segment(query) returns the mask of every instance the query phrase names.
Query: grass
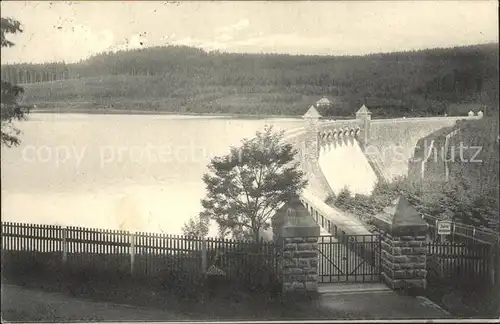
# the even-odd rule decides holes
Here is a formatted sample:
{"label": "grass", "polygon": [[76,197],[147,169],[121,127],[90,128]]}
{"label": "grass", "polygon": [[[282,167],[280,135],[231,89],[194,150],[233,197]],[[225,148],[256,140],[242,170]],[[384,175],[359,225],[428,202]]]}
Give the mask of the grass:
{"label": "grass", "polygon": [[320,95],[306,95],[294,92],[279,86],[252,86],[251,90],[243,87],[202,84],[189,88],[185,88],[180,84],[169,84],[160,76],[104,76],[28,84],[24,86],[25,92],[23,103],[31,105],[35,104],[39,110],[53,110],[69,112],[114,112],[143,111],[164,113],[197,114],[262,115],[280,116],[285,115],[293,116],[302,115],[312,103],[320,99]]}
{"label": "grass", "polygon": [[[45,267],[39,263],[25,264],[15,267],[13,262],[6,263],[3,257],[2,270],[2,316],[4,320],[21,321],[62,321],[147,320],[246,320],[298,320],[356,318],[370,316],[375,310],[366,309],[362,310],[353,310],[352,306],[344,307],[340,304],[319,302],[314,300],[307,302],[282,299],[277,292],[270,289],[246,289],[233,283],[221,282],[211,290],[205,281],[186,282],[180,277],[173,279],[173,285],[163,285],[165,277],[151,278],[131,277],[125,274],[115,275],[103,271],[93,272],[83,270],[79,271],[60,271],[61,267],[56,264]],[[461,316],[484,316],[492,314],[492,302],[488,308],[469,307]],[[427,297],[442,306],[443,296],[450,290],[428,289]],[[467,298],[469,304],[475,298],[486,303],[492,295],[483,295]],[[404,309],[389,303],[388,310],[406,314]],[[365,303],[371,304],[370,297],[365,295]],[[408,299],[405,303],[414,304]],[[377,311],[378,316],[384,315]]]}
{"label": "grass", "polygon": [[[200,298],[182,298],[171,292],[150,284],[130,281],[118,284],[98,280],[83,282],[77,282],[69,280],[60,281],[45,277],[35,276],[29,277],[25,276],[3,281],[4,283],[16,285],[32,291],[39,291],[64,294],[65,298],[81,300],[87,302],[120,304],[149,309],[153,311],[166,311],[180,318],[187,318],[191,320],[219,320],[244,319],[253,320],[330,318],[332,313],[322,309],[313,303],[298,303],[291,301],[282,301],[270,298],[268,293],[262,292],[247,292],[237,289],[220,289],[213,292],[200,291]],[[59,314],[41,301],[37,300],[38,305],[18,305],[9,307],[2,312],[2,318],[22,321],[63,320],[75,320],[74,315],[61,318]],[[77,320],[89,321],[96,320],[108,320],[112,319],[90,314],[85,314]]]}
{"label": "grass", "polygon": [[58,321],[62,322],[75,321],[86,321],[91,322],[104,320],[102,316],[80,314],[78,315],[71,315],[63,314],[49,305],[40,303],[40,304],[31,305],[23,309],[9,308],[2,310],[2,319],[5,321],[22,322],[26,321],[33,322],[54,322]]}
{"label": "grass", "polygon": [[[80,270],[71,268],[61,271],[61,265],[50,261],[34,262],[27,259],[20,262],[7,262],[3,257],[2,270],[2,284],[12,285],[34,291],[63,294],[67,298],[96,303],[107,303],[131,305],[136,307],[172,312],[177,316],[194,320],[213,319],[263,319],[302,318],[315,319],[322,310],[313,311],[307,307],[307,303],[301,305],[279,298],[279,290],[271,287],[260,289],[242,286],[235,282],[223,282],[213,289],[203,280],[191,278],[189,272],[186,277],[184,271],[173,278],[161,275],[150,278],[142,277],[132,277],[125,273],[115,273],[111,270],[95,271],[85,268]],[[61,309],[64,314],[64,307],[60,307],[58,311],[54,311],[40,300],[36,300],[28,305],[17,304],[6,309],[6,316],[18,320],[31,320],[36,321],[51,318],[58,321],[74,319],[73,315],[60,315]],[[46,306],[35,306],[39,309],[34,309],[34,305],[40,303]],[[88,316],[79,320],[93,320]],[[329,317],[331,313],[326,312],[324,316]],[[100,320],[108,320],[114,318],[100,318]]]}
{"label": "grass", "polygon": [[[455,316],[462,318],[500,318],[500,273],[498,272],[500,264],[500,255],[497,250],[497,256],[493,259],[495,263],[491,264],[495,269],[494,285],[488,280],[483,280],[479,278],[464,277],[461,281],[453,277],[443,278],[442,274],[437,273],[433,270],[434,266],[429,266],[430,258],[427,259],[428,266],[427,281],[427,289],[422,291],[423,295],[451,313]],[[456,265],[454,271],[461,271],[460,266]]]}
{"label": "grass", "polygon": [[181,320],[186,318],[172,311],[168,312],[148,308],[117,304],[105,302],[97,302],[74,297],[64,294],[44,291],[9,285],[2,285],[2,319],[10,321],[35,321],[54,322],[83,321],[88,322],[110,320],[126,321],[135,320]]}
{"label": "grass", "polygon": [[493,287],[480,289],[474,288],[465,289],[453,288],[453,286],[442,287],[436,286],[430,286],[425,290],[424,295],[444,309],[445,309],[455,316],[462,318],[496,318],[500,317],[500,290],[498,287]]}

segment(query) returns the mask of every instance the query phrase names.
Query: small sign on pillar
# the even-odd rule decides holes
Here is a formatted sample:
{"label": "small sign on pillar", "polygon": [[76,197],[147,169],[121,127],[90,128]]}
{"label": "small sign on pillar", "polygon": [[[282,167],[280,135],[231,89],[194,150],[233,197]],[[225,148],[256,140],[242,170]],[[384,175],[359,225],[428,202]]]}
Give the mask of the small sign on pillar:
{"label": "small sign on pillar", "polygon": [[450,235],[451,233],[451,229],[452,225],[451,221],[439,221],[438,224],[438,234],[441,235]]}
{"label": "small sign on pillar", "polygon": [[438,235],[442,236],[441,237],[441,241],[443,242],[445,241],[445,237],[446,235],[450,235],[452,231],[452,222],[450,221],[439,221],[437,224],[437,229]]}

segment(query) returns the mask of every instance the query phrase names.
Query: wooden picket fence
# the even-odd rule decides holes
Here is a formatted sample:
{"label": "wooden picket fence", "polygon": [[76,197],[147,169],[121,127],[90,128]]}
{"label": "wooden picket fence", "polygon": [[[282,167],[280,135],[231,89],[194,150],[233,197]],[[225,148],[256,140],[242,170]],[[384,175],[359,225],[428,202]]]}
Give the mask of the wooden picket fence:
{"label": "wooden picket fence", "polygon": [[473,286],[485,286],[494,284],[496,275],[495,273],[497,261],[500,256],[496,245],[484,244],[435,243],[428,243],[427,264],[428,275],[427,277],[430,284],[440,285]]}
{"label": "wooden picket fence", "polygon": [[223,271],[229,281],[253,284],[265,278],[265,281],[278,279],[278,247],[272,242],[252,242],[215,238],[205,238],[142,232],[133,233],[121,230],[111,230],[77,227],[65,227],[49,225],[2,222],[2,257],[5,258],[2,266],[19,263],[43,263],[64,269],[77,269],[92,272],[106,272],[114,275],[118,274],[152,278],[169,273],[182,273],[184,277],[187,275],[198,276],[205,273],[211,266],[215,266]]}

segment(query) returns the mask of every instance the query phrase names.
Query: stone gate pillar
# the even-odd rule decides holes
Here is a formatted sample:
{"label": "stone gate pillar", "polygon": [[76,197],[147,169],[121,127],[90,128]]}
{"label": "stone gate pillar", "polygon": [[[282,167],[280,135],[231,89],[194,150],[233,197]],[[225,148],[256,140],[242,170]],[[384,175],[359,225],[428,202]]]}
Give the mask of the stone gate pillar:
{"label": "stone gate pillar", "polygon": [[280,267],[282,282],[282,292],[285,297],[314,299],[318,297],[318,288],[317,284],[318,278],[318,257],[317,244],[320,233],[320,228],[311,216],[307,209],[303,206],[298,197],[295,197],[278,211],[273,219],[273,229],[275,236],[275,241],[282,245],[282,258]]}
{"label": "stone gate pillar", "polygon": [[412,207],[406,199],[401,197],[393,201],[393,205],[385,208],[383,213],[375,216],[374,221],[382,234],[381,251],[381,275],[384,282],[392,289],[409,288],[421,288],[425,289],[427,284],[426,277],[427,273],[426,268],[426,262],[427,248],[426,244],[427,224],[422,218],[420,214]]}

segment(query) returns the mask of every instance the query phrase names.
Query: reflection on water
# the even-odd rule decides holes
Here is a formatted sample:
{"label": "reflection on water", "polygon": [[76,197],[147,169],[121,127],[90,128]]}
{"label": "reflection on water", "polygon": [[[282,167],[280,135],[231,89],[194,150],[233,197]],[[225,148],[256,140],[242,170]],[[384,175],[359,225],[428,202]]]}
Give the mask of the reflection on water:
{"label": "reflection on water", "polygon": [[[236,145],[244,138],[252,137],[257,129],[261,129],[267,124],[272,124],[281,129],[290,129],[302,126],[301,120],[283,119],[258,120],[221,118],[200,118],[159,115],[95,115],[73,114],[33,114],[29,120],[18,125],[23,132],[21,146],[9,149],[2,147],[2,221],[26,222],[105,228],[126,229],[180,234],[180,229],[185,220],[199,211],[201,207],[199,201],[204,195],[205,189],[201,178],[211,157],[227,153],[229,145]],[[216,230],[212,229],[210,234],[215,236]]]}

